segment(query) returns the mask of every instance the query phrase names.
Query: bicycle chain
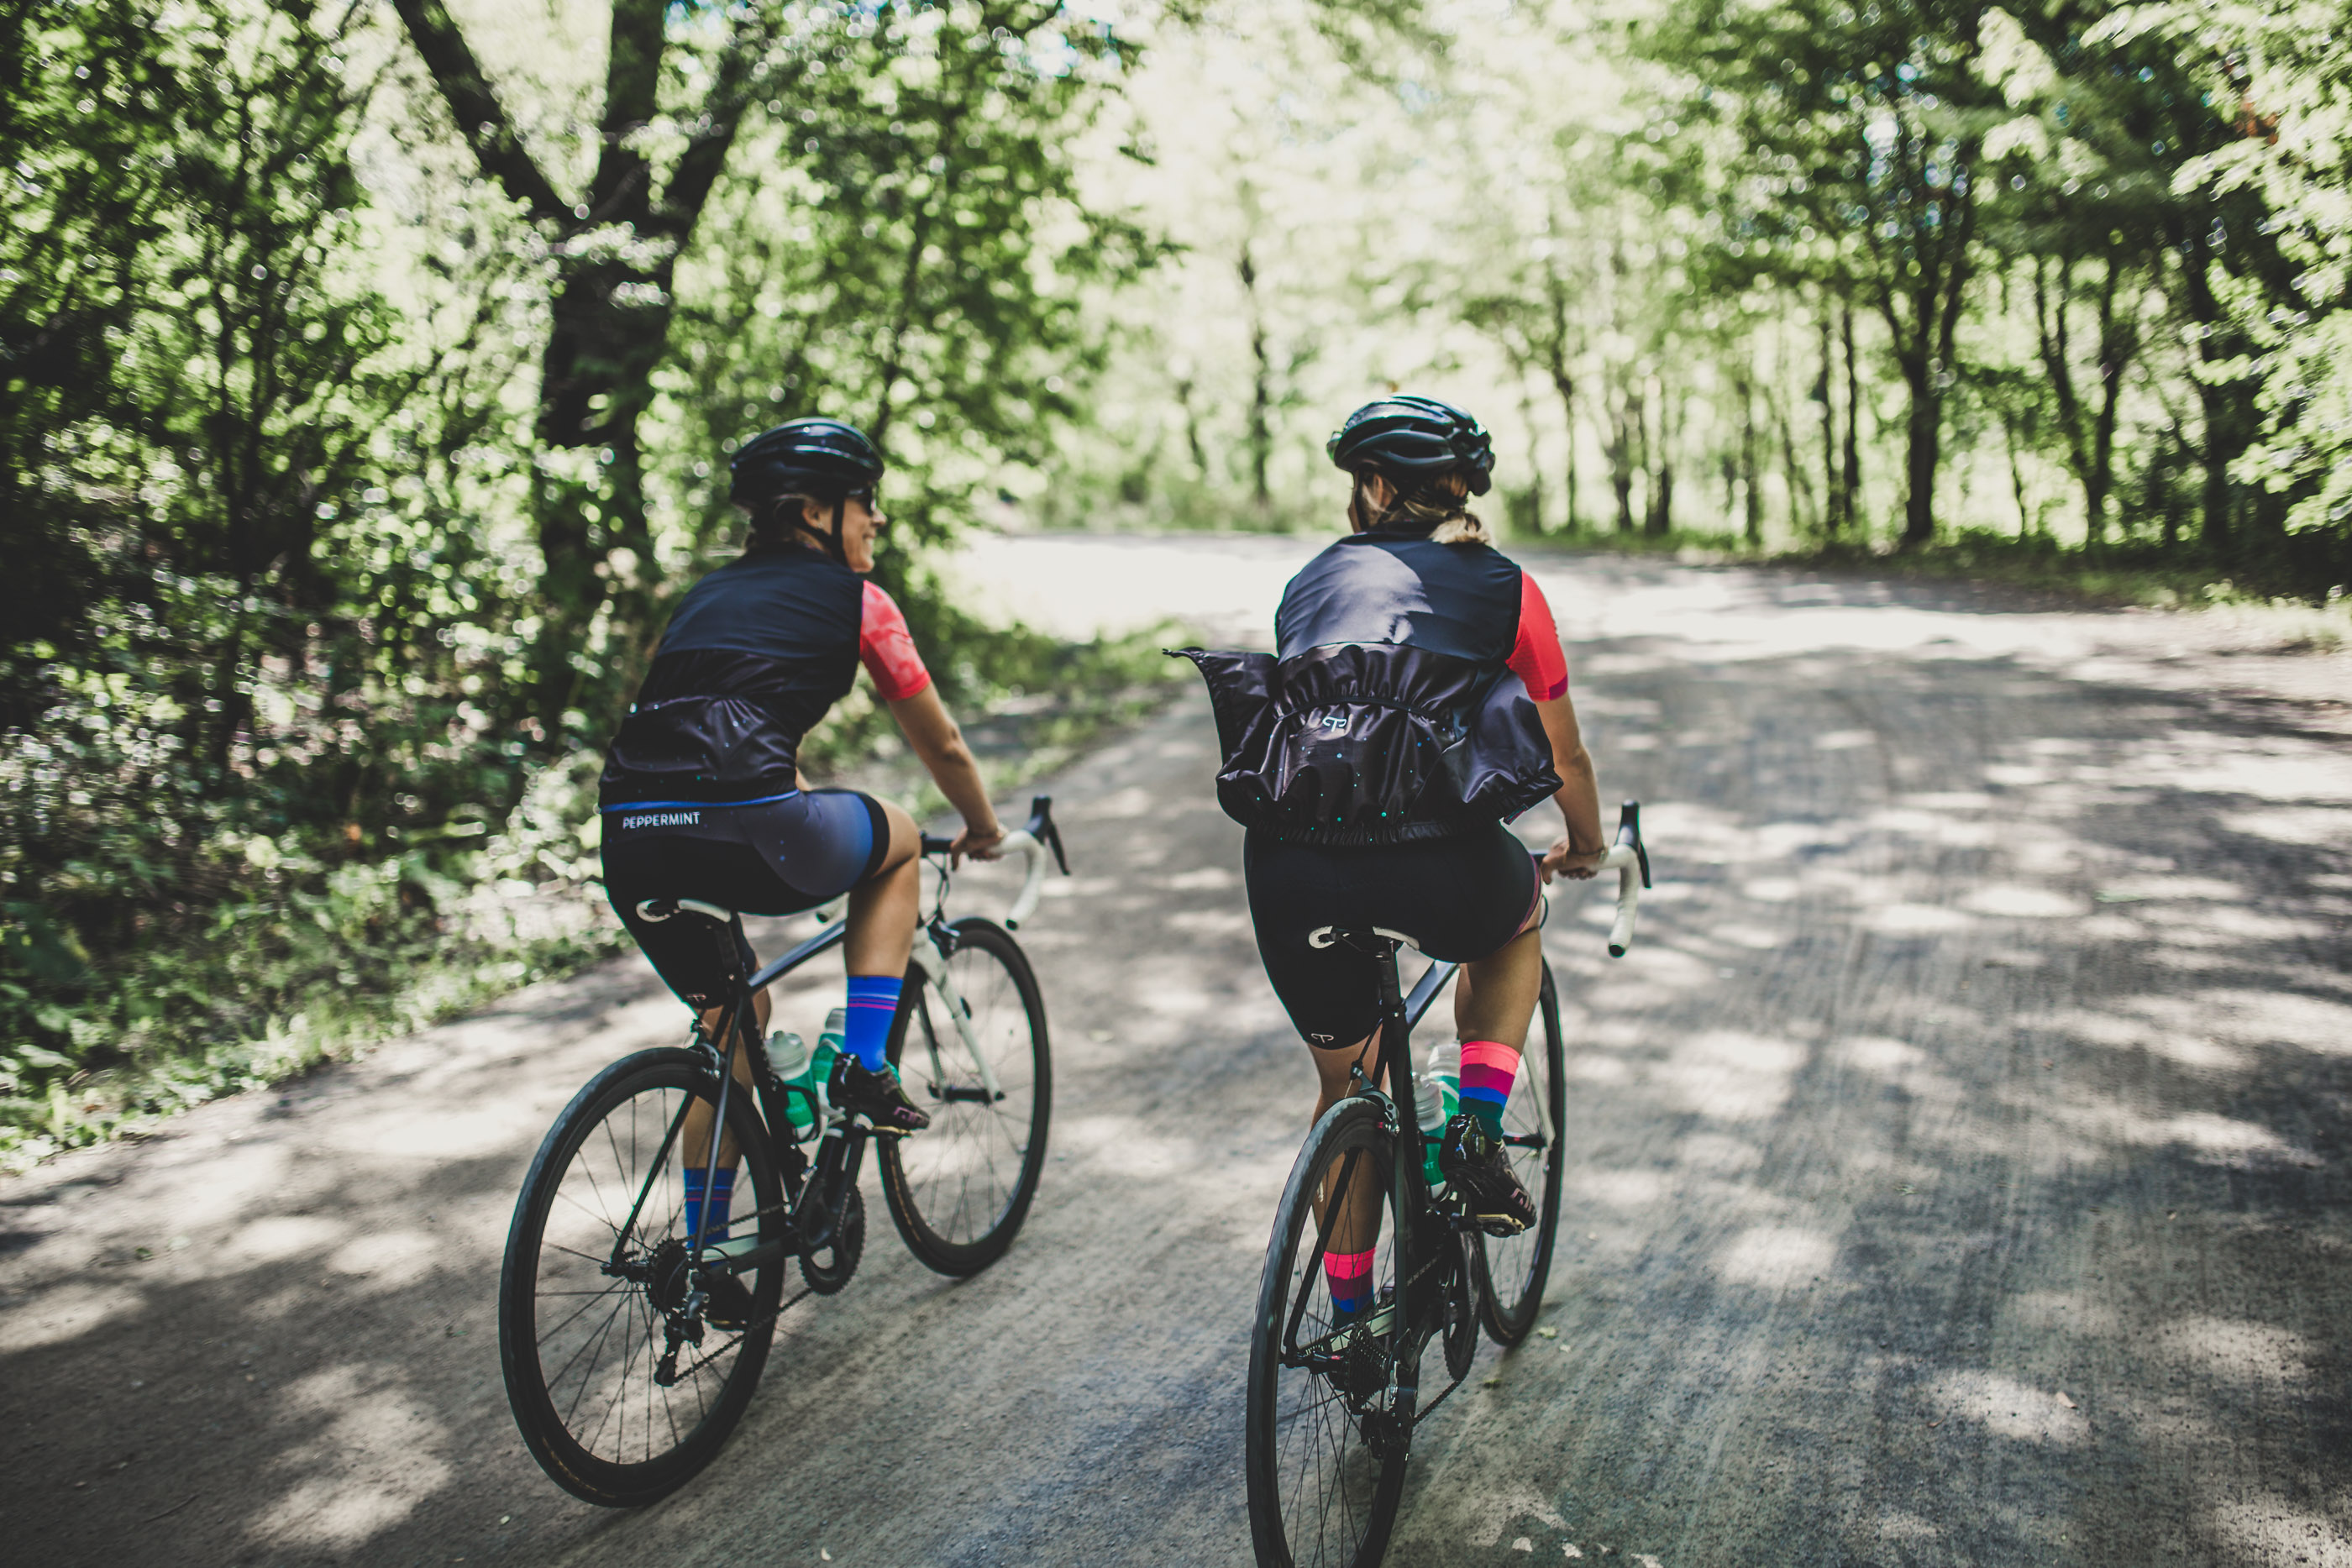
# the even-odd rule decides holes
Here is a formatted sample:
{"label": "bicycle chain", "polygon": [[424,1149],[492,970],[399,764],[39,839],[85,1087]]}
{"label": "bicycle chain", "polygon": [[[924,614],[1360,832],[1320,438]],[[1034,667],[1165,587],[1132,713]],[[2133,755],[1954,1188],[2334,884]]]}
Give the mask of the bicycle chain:
{"label": "bicycle chain", "polygon": [[815,1292],[804,1286],[799,1292],[784,1301],[763,1318],[748,1324],[730,1340],[699,1358],[676,1375],[671,1385],[697,1373],[739,1345],[753,1333],[772,1326],[786,1312]]}

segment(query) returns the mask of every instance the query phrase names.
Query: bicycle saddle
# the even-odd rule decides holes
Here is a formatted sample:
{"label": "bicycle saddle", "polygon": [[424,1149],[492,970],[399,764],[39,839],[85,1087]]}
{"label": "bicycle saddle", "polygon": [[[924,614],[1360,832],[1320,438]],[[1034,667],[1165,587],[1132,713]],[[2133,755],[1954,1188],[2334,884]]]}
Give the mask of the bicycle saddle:
{"label": "bicycle saddle", "polygon": [[1365,951],[1379,952],[1386,945],[1401,946],[1417,952],[1421,950],[1417,941],[1406,934],[1378,926],[1349,926],[1334,925],[1318,927],[1308,934],[1307,940],[1311,949],[1323,950],[1341,942]]}
{"label": "bicycle saddle", "polygon": [[703,915],[722,925],[733,922],[737,913],[708,902],[692,899],[666,897],[641,901],[636,906],[636,913],[648,923],[665,922],[683,911]]}

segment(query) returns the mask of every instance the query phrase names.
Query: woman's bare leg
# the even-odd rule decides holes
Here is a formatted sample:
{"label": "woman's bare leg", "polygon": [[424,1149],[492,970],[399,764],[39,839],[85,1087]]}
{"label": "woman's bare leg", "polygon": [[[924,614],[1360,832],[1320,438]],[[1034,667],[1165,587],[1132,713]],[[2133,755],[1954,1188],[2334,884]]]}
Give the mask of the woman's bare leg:
{"label": "woman's bare leg", "polygon": [[882,805],[889,837],[882,862],[873,877],[850,892],[845,956],[846,972],[852,976],[903,977],[909,960],[920,907],[919,829],[906,810],[886,801]]}
{"label": "woman's bare leg", "polygon": [[1454,1013],[1457,1039],[1497,1041],[1517,1050],[1523,1049],[1541,986],[1542,953],[1538,932],[1528,927],[1497,952],[1462,967],[1455,983]]}

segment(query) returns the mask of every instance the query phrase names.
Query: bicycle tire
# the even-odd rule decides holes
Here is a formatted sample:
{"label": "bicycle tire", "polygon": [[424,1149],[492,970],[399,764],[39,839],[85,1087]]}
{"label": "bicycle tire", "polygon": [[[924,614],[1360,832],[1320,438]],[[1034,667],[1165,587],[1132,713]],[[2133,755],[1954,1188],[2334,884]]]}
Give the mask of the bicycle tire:
{"label": "bicycle tire", "polygon": [[971,917],[954,922],[956,946],[949,960],[950,977],[997,1078],[998,1101],[954,1097],[985,1094],[968,1050],[918,968],[908,968],[888,1046],[912,1099],[932,1115],[932,1126],[910,1136],[879,1140],[879,1162],[887,1207],[909,1251],[927,1267],[950,1278],[973,1275],[1000,1258],[1018,1235],[1042,1176],[1052,1098],[1050,1050],[1045,1009],[1034,972],[1012,936],[991,921]]}
{"label": "bicycle tire", "polygon": [[[686,1100],[714,1096],[718,1082],[702,1057],[665,1048],[635,1053],[607,1067],[580,1091],[551,1127],[528,1173],[517,1203],[500,1277],[499,1312],[501,1364],[511,1410],[529,1451],[557,1484],[582,1500],[608,1507],[645,1506],[675,1490],[709,1464],[742,1416],[768,1357],[788,1256],[738,1275],[751,1294],[749,1325],[728,1344],[725,1332],[706,1324],[704,1344],[685,1346],[678,1360],[688,1375],[668,1390],[654,1383],[665,1294],[683,1290],[684,1228],[677,1193],[683,1154],[664,1133]],[[759,1239],[772,1240],[785,1229],[783,1185],[768,1149],[764,1129],[740,1085],[728,1098],[730,1128],[741,1153],[738,1182],[757,1201],[735,1203],[738,1213],[756,1212]],[[626,1250],[652,1277],[642,1281],[607,1275],[605,1263]],[[616,1370],[604,1371],[604,1353],[617,1326],[622,1357]],[[625,1237],[652,1238],[658,1225],[661,1241],[630,1250]]]}
{"label": "bicycle tire", "polygon": [[1500,1239],[1478,1234],[1474,1248],[1475,1282],[1483,1322],[1490,1339],[1507,1349],[1526,1340],[1540,1311],[1555,1248],[1564,1155],[1564,1058],[1555,980],[1548,965],[1544,967],[1537,1010],[1537,1037],[1529,1041],[1503,1117],[1506,1137],[1539,1133],[1547,1118],[1550,1134],[1541,1149],[1514,1150],[1512,1166],[1536,1203],[1538,1224],[1519,1236]]}
{"label": "bicycle tire", "polygon": [[1285,1343],[1302,1292],[1308,1292],[1294,1343],[1304,1345],[1328,1339],[1334,1330],[1324,1281],[1309,1276],[1317,1238],[1317,1200],[1336,1173],[1351,1184],[1360,1174],[1378,1183],[1384,1208],[1372,1279],[1394,1293],[1396,1239],[1405,1202],[1395,1164],[1396,1137],[1375,1100],[1351,1095],[1325,1113],[1299,1153],[1278,1207],[1261,1278],[1246,1385],[1245,1450],[1248,1511],[1256,1561],[1263,1568],[1373,1568],[1384,1552],[1401,1499],[1412,1410],[1385,1411],[1391,1439],[1378,1451],[1368,1437],[1360,1402],[1325,1372],[1284,1364]]}

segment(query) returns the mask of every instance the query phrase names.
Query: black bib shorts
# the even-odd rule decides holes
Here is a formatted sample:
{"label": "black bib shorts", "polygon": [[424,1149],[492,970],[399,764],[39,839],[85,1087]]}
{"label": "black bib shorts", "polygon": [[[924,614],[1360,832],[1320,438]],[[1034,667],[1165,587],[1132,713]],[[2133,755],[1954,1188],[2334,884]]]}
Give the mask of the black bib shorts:
{"label": "black bib shorts", "polygon": [[[730,955],[706,921],[697,918],[649,921],[637,911],[639,903],[656,898],[693,898],[744,914],[781,916],[823,905],[875,875],[888,847],[887,821],[878,802],[856,790],[799,790],[772,801],[715,806],[674,802],[609,808],[602,813],[602,859],[608,897],[625,925],[672,991],[700,1010],[722,1004],[729,991]],[[732,963],[740,974],[750,974],[756,963],[739,917],[731,926]]]}
{"label": "black bib shorts", "polygon": [[1281,842],[1253,830],[1244,840],[1244,876],[1261,956],[1273,988],[1302,1036],[1318,1049],[1349,1046],[1370,1035],[1376,1018],[1377,960],[1345,944],[1318,950],[1308,946],[1307,934],[1328,925],[1381,926],[1409,935],[1429,956],[1462,963],[1486,957],[1511,942],[1535,907],[1541,888],[1534,856],[1517,838],[1499,823],[1468,833],[1377,846],[1333,846]]}

